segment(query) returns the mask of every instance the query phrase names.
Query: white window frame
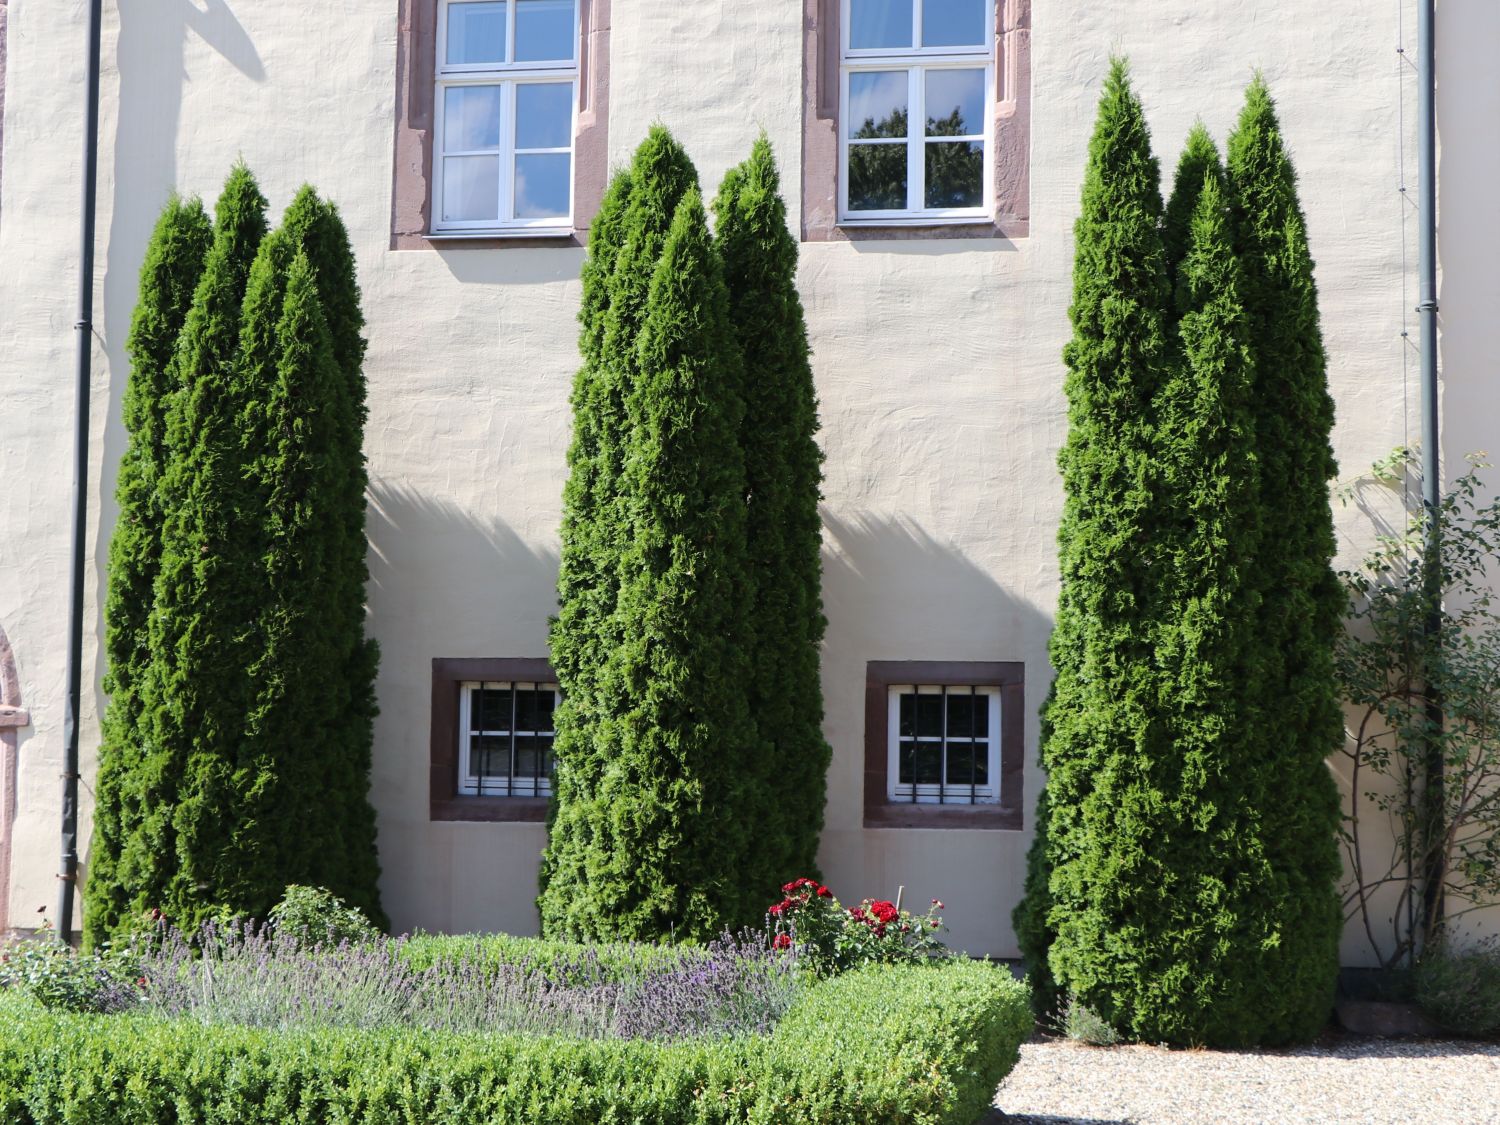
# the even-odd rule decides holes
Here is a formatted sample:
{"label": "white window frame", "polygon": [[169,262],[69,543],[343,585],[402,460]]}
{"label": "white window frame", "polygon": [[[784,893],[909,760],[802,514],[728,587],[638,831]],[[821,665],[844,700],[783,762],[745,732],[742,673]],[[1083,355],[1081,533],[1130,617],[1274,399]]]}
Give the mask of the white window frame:
{"label": "white window frame", "polygon": [[[984,0],[985,20],[984,43],[973,47],[850,48],[852,0],[841,0],[838,207],[840,225],[890,226],[971,223],[992,217],[994,194],[993,126],[995,111],[994,70],[995,2]],[[849,109],[849,75],[854,72],[906,70],[908,77],[908,137],[881,139],[872,143],[907,145],[907,202],[925,200],[926,145],[933,143],[968,141],[982,143],[983,195],[981,206],[973,208],[917,208],[851,211],[848,204],[849,180],[848,161],[853,123]],[[984,71],[985,103],[981,136],[926,138],[925,75],[931,69],[979,69],[981,64]],[[913,0],[912,44],[920,43],[924,0]]]}
{"label": "white window frame", "polygon": [[[577,158],[576,147],[579,94],[580,0],[573,0],[572,60],[463,64],[447,63],[449,8],[465,0],[440,0],[436,50],[436,81],[432,159],[431,234],[556,235],[571,233],[576,205]],[[497,155],[500,167],[498,219],[492,220],[443,220],[445,156]],[[558,84],[566,79],[572,86],[568,147],[516,150],[516,87],[522,84]],[[447,150],[445,121],[446,91],[453,87],[499,86],[501,91],[499,153],[488,150]],[[546,154],[567,154],[570,158],[569,197],[567,215],[519,219],[515,217],[515,163],[517,155]],[[518,3],[508,0],[506,7],[506,57],[512,60],[516,49],[515,29]]]}
{"label": "white window frame", "polygon": [[[1002,728],[1001,688],[996,685],[932,685],[904,684],[890,686],[888,696],[888,735],[887,797],[890,802],[923,805],[945,804],[957,807],[999,804]],[[988,699],[989,718],[988,733],[984,739],[972,739],[987,746],[987,783],[973,787],[973,800],[967,800],[971,791],[967,783],[957,780],[940,785],[900,783],[900,698],[907,694],[968,696],[972,690],[974,696]],[[919,742],[938,743],[949,741],[967,745],[969,738],[947,739],[947,708],[943,709],[944,732],[941,737],[923,736],[914,739]],[[946,773],[947,757],[945,752],[941,758],[941,769]],[[913,787],[917,791],[913,801]]]}
{"label": "white window frame", "polygon": [[457,792],[458,796],[513,797],[548,797],[551,793],[551,778],[546,776],[536,779],[530,777],[518,778],[512,774],[508,783],[481,785],[481,780],[473,770],[471,760],[472,740],[476,737],[502,737],[515,738],[551,734],[555,737],[555,732],[523,731],[472,731],[472,693],[473,689],[525,691],[551,690],[554,696],[554,712],[561,699],[557,683],[517,681],[488,681],[468,680],[459,683],[458,752],[458,777]]}

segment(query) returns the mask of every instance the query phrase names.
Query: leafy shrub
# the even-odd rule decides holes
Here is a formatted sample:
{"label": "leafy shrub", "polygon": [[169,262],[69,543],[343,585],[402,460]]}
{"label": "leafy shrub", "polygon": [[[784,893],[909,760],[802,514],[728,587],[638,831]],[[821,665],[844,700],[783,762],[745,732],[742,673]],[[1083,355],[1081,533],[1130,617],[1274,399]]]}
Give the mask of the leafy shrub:
{"label": "leafy shrub", "polygon": [[605,1121],[681,1125],[909,1125],[968,1125],[985,1111],[1031,1026],[1024,986],[993,966],[955,960],[931,966],[871,967],[810,986],[771,1035],[676,1043],[443,1033],[414,1029],[261,1029],[126,1015],[89,1017],[49,1012],[22,998],[0,995],[0,1118],[35,1125],[113,1125],[117,1122],[210,1125],[340,1121],[350,1125],[379,1123],[589,1125]]}
{"label": "leafy shrub", "polygon": [[136,1002],[139,993],[130,978],[127,960],[119,954],[80,953],[45,933],[35,938],[14,943],[0,952],[0,989],[17,991],[29,996],[45,1008],[78,1013],[106,1013],[124,1010]]}
{"label": "leafy shrub", "polygon": [[1456,948],[1448,941],[1440,943],[1419,962],[1415,975],[1416,998],[1423,1010],[1446,1029],[1465,1035],[1488,1035],[1500,1033],[1500,940],[1490,938],[1464,948]]}
{"label": "leafy shrub", "polygon": [[864,965],[921,962],[949,953],[936,935],[944,929],[937,912],[944,905],[935,898],[926,914],[918,917],[888,901],[865,899],[858,907],[844,908],[829,888],[805,876],[783,886],[783,900],[768,909],[774,928],[773,944],[777,949],[794,950],[814,972],[824,976]]}
{"label": "leafy shrub", "polygon": [[287,887],[282,899],[271,909],[269,919],[277,932],[303,945],[338,945],[342,943],[359,943],[374,940],[378,935],[376,928],[360,910],[349,905],[324,888],[291,885]]}

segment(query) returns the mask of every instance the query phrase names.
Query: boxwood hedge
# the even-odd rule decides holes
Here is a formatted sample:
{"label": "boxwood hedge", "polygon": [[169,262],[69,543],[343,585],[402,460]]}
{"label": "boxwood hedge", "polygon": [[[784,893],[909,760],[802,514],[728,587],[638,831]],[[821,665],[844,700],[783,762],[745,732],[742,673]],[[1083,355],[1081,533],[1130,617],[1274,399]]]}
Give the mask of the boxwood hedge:
{"label": "boxwood hedge", "polygon": [[0,997],[0,1120],[25,1125],[258,1125],[264,1123],[315,1125],[469,1125],[480,1122],[538,1125],[711,1125],[715,1123],[914,1123],[968,1125],[984,1114],[1031,1026],[1025,987],[995,966],[956,960],[935,966],[874,967],[811,985],[770,1036],[705,1042],[667,1043],[511,1036],[454,1036],[415,1031],[261,1030],[121,1015],[81,1016],[49,1012],[15,995]]}

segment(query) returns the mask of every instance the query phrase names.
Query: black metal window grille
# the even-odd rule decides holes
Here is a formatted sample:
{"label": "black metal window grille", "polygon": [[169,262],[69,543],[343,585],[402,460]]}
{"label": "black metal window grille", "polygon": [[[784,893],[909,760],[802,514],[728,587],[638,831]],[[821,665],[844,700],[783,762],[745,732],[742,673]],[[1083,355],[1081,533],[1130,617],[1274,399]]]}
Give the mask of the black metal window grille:
{"label": "black metal window grille", "polygon": [[460,689],[460,720],[459,791],[460,795],[533,797],[550,796],[555,732],[553,717],[559,699],[557,684],[514,682],[464,682]]}
{"label": "black metal window grille", "polygon": [[1000,731],[998,688],[984,686],[904,685],[891,688],[892,720],[896,766],[891,798],[918,803],[965,805],[998,803],[997,751]]}

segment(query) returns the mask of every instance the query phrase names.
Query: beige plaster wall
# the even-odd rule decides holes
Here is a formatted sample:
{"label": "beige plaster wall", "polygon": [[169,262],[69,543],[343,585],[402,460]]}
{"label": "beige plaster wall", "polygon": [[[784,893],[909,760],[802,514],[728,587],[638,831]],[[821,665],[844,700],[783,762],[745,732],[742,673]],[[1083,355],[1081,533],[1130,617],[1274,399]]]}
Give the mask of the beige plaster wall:
{"label": "beige plaster wall", "polygon": [[[1034,6],[1032,235],[1025,240],[808,244],[800,277],[812,335],[827,449],[825,692],[834,759],[822,863],[843,897],[894,893],[945,899],[955,944],[976,953],[1014,954],[1009,912],[1019,892],[1029,832],[864,831],[860,806],[864,664],[872,659],[1023,660],[1027,668],[1027,805],[1037,792],[1035,709],[1049,680],[1045,646],[1056,593],[1054,537],[1061,497],[1054,461],[1065,423],[1059,353],[1068,331],[1072,225],[1098,86],[1111,49],[1129,53],[1168,167],[1195,116],[1224,138],[1252,67],[1261,66],[1279,98],[1304,185],[1339,413],[1338,457],[1351,475],[1415,432],[1415,369],[1403,371],[1403,297],[1402,100],[1409,132],[1415,93],[1396,56],[1398,5],[1117,0],[1108,4],[1055,1]],[[107,5],[94,431],[88,622],[94,652],[121,431],[124,344],[137,270],[155,213],[172,186],[212,198],[232,160],[243,154],[279,211],[304,179],[338,200],[353,231],[370,328],[371,624],[384,649],[374,781],[387,906],[397,927],[531,931],[540,826],[432,823],[427,818],[429,660],[438,656],[543,656],[554,583],[580,250],[389,250],[396,0],[290,1],[163,0],[155,5]],[[0,263],[0,615],[19,654],[34,725],[22,745],[11,901],[17,916],[53,899],[65,620],[71,343],[82,22],[80,0],[11,0]],[[614,1],[610,146],[622,161],[652,120],[664,120],[690,148],[710,191],[764,127],[782,160],[796,227],[802,49],[800,0]],[[90,775],[101,699],[92,665],[85,711],[85,775]],[[1369,542],[1369,523],[1356,511],[1341,515],[1348,562]],[[1486,4],[1447,0],[1455,20],[1489,18]],[[1494,235],[1478,216],[1464,250]],[[1487,127],[1461,110],[1455,130]]]}

